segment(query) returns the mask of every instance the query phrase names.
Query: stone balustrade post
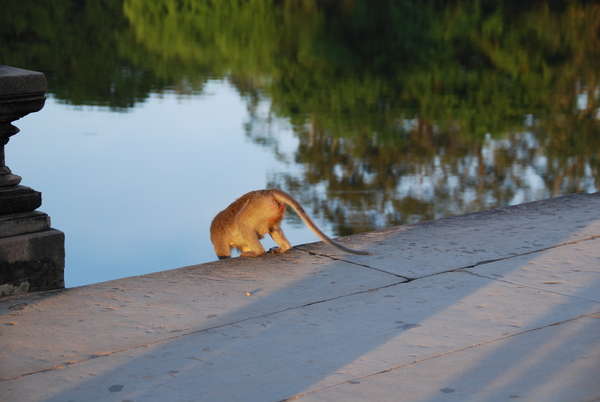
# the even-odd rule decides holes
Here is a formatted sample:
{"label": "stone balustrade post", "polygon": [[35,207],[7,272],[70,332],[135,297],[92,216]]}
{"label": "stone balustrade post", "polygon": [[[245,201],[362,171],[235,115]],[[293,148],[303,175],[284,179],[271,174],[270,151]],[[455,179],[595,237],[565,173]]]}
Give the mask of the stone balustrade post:
{"label": "stone balustrade post", "polygon": [[41,193],[30,188],[20,185],[21,177],[12,173],[5,162],[5,147],[11,136],[17,134],[20,130],[11,123],[30,113],[40,111],[45,104],[46,80],[43,73],[0,65],[0,297],[15,294],[36,291],[41,291],[64,288],[64,234],[50,227],[50,217],[46,214],[36,210],[42,203]]}

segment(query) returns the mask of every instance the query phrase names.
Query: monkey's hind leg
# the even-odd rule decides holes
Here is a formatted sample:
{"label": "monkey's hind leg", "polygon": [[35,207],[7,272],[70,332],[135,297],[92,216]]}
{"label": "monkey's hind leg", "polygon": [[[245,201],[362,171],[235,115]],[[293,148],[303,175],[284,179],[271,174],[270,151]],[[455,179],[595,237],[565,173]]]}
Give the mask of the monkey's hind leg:
{"label": "monkey's hind leg", "polygon": [[283,253],[287,251],[292,248],[291,244],[285,236],[283,232],[280,227],[275,229],[270,232],[270,235],[275,242],[280,246],[278,247],[274,247],[269,250],[269,252],[274,253]]}
{"label": "monkey's hind leg", "polygon": [[239,225],[238,228],[242,236],[244,243],[241,248],[242,253],[239,255],[242,257],[256,257],[261,255],[265,253],[265,250],[262,244],[260,243],[259,238],[255,231],[250,227],[246,225]]}
{"label": "monkey's hind leg", "polygon": [[240,257],[257,257],[265,253],[264,247],[260,243],[257,239],[257,241],[258,245],[254,245],[254,247],[253,248],[246,246],[243,247],[241,252]]}

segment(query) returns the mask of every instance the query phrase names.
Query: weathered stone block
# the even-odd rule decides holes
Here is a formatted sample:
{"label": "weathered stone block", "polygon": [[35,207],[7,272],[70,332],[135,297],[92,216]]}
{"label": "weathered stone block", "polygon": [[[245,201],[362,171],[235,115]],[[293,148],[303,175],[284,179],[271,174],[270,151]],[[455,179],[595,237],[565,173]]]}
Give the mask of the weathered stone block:
{"label": "weathered stone block", "polygon": [[0,65],[0,297],[13,294],[31,291],[43,291],[64,288],[64,233],[50,228],[50,218],[43,212],[35,211],[41,204],[41,193],[30,188],[19,185],[21,177],[12,173],[5,163],[5,154],[4,147],[12,136],[20,131],[12,122],[43,108],[45,102],[46,80],[43,73]]}
{"label": "weathered stone block", "polygon": [[38,232],[50,229],[50,217],[46,214],[40,211],[35,211],[29,213],[5,215],[0,215],[0,238]]}
{"label": "weathered stone block", "polygon": [[14,294],[37,291],[43,291],[64,288],[64,266],[65,262],[64,241],[64,233],[53,228],[45,231],[23,235],[0,238],[0,297]]}
{"label": "weathered stone block", "polygon": [[45,77],[43,73],[7,66],[0,65],[0,115],[2,118],[0,122],[10,122],[19,119],[27,114],[41,110],[45,102],[45,93],[47,89],[47,85]]}
{"label": "weathered stone block", "polygon": [[4,188],[0,187],[0,215],[6,215],[33,211],[41,206],[42,200],[41,193],[28,187],[18,185],[18,186]]}

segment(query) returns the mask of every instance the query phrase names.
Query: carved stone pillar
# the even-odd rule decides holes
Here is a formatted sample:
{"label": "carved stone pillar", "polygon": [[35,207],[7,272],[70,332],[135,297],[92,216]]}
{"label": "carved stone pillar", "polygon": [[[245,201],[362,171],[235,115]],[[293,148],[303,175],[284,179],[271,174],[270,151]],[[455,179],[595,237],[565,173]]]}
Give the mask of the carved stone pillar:
{"label": "carved stone pillar", "polygon": [[12,173],[5,163],[5,147],[11,136],[17,134],[20,130],[11,123],[28,114],[42,109],[45,102],[46,83],[45,76],[41,73],[0,65],[0,297],[24,292],[50,290],[64,287],[64,234],[50,227],[50,217],[44,213],[36,210],[42,204],[41,193],[30,188],[20,185],[21,177]]}

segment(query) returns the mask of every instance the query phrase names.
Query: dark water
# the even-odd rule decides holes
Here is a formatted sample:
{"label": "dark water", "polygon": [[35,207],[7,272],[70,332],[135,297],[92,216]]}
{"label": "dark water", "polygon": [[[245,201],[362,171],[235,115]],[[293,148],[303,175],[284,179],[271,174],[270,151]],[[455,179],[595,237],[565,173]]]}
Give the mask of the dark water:
{"label": "dark water", "polygon": [[[115,139],[97,149],[57,135],[51,143],[70,155],[90,155],[63,168],[67,176],[97,156],[96,167],[110,160],[117,147],[128,156],[120,180],[134,167],[147,163],[147,175],[166,169],[192,187],[200,183],[223,194],[223,199],[196,188],[194,205],[210,210],[194,218],[195,230],[206,232],[212,216],[244,191],[271,186],[285,189],[300,200],[332,237],[579,192],[595,192],[600,188],[600,3],[588,1],[263,1],[15,1],[0,0],[0,63],[45,72],[48,81],[52,118],[48,108],[16,124],[23,130],[7,147],[7,164],[45,194],[44,206],[49,204],[48,193],[59,186],[20,169],[11,160],[11,145],[25,140],[27,119],[39,119],[41,128],[53,118],[56,133],[69,129],[79,117],[92,119],[78,130],[81,135],[108,134],[110,121],[117,120],[110,133]],[[190,247],[177,253],[171,247],[159,248],[161,265],[142,264],[150,270],[164,269],[165,258],[180,266],[213,259],[210,247],[198,257]],[[91,216],[115,197],[110,191],[113,176],[91,182],[106,189],[95,195],[86,212]],[[131,239],[149,231],[127,221],[132,207],[115,202],[112,210],[119,211]],[[88,233],[89,223],[59,224],[60,213],[41,208],[52,216],[55,226],[75,238],[74,232]],[[72,240],[71,254],[91,255],[96,239],[87,236],[85,242]],[[179,170],[165,166],[196,158],[187,151],[194,146],[209,154],[190,165],[182,163]],[[208,127],[200,109],[179,112],[192,105],[203,110],[219,105],[209,116],[222,116]],[[152,157],[137,160],[152,146],[160,147]],[[75,285],[119,276],[115,275],[71,282]],[[72,260],[73,271],[91,262]],[[195,138],[195,145],[180,140],[182,134]],[[228,93],[236,96],[229,102],[216,102]],[[162,186],[179,182],[164,176]],[[148,242],[142,242],[140,254],[148,253]],[[286,223],[294,228],[298,221],[293,215]],[[194,256],[182,261],[175,258],[182,253]],[[150,117],[142,114],[145,108],[156,110]],[[223,128],[234,121],[238,131]],[[151,193],[135,205],[150,202]],[[132,142],[130,133],[143,126]],[[115,265],[115,259],[101,263],[105,266]]]}

